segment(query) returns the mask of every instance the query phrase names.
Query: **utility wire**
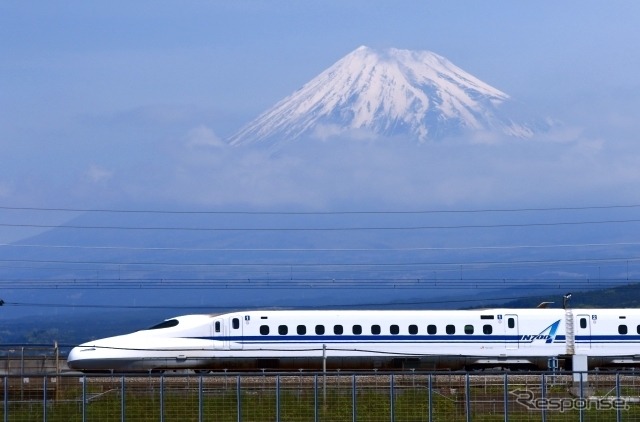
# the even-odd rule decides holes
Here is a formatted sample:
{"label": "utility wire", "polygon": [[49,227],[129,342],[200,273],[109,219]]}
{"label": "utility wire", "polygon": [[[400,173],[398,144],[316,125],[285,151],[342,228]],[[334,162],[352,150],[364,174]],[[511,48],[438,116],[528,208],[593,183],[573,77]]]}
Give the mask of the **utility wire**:
{"label": "utility wire", "polygon": [[615,224],[638,223],[640,219],[628,219],[624,220],[604,220],[569,222],[529,223],[484,224],[432,226],[360,227],[304,227],[300,228],[286,227],[279,227],[275,228],[263,227],[256,228],[238,227],[231,228],[227,227],[157,227],[123,226],[59,225],[33,224],[22,224],[0,223],[0,227],[56,228],[61,229],[78,229],[111,230],[152,231],[184,231],[207,232],[234,232],[238,231],[255,232],[270,232],[274,231],[287,232],[319,232],[352,231],[394,231],[407,230],[411,231],[424,230],[459,229],[490,228],[544,227],[563,226]]}
{"label": "utility wire", "polygon": [[421,278],[407,279],[378,279],[374,280],[342,278],[330,279],[286,279],[282,278],[233,280],[130,280],[103,279],[97,280],[72,280],[9,282],[0,282],[0,286],[12,290],[44,290],[79,289],[156,290],[188,290],[192,289],[205,290],[295,290],[318,289],[341,290],[411,290],[472,289],[501,289],[519,287],[526,287],[530,289],[544,289],[591,286],[600,288],[606,285],[614,285],[627,284],[634,281],[627,278],[553,278],[549,279],[481,278],[472,277],[463,279],[446,278],[442,279]]}
{"label": "utility wire", "polygon": [[594,243],[572,244],[528,245],[479,246],[457,247],[418,247],[376,248],[198,248],[176,247],[133,247],[127,246],[63,245],[29,244],[0,243],[0,247],[15,248],[69,249],[96,250],[118,250],[141,251],[168,251],[191,252],[397,252],[430,251],[462,251],[485,250],[503,250],[559,248],[579,248],[625,246],[640,246],[640,242],[619,242],[617,243]]}
{"label": "utility wire", "polygon": [[622,205],[588,206],[576,207],[554,207],[501,209],[497,208],[466,210],[427,210],[405,211],[392,210],[374,211],[365,211],[361,210],[357,211],[242,211],[238,210],[198,211],[188,210],[184,211],[176,210],[131,210],[106,208],[102,209],[51,207],[22,207],[0,206],[1,210],[14,210],[48,212],[70,212],[103,213],[144,214],[209,214],[214,215],[219,214],[242,215],[352,215],[371,214],[375,215],[384,214],[425,214],[486,213],[497,212],[501,213],[518,212],[536,212],[559,211],[592,210],[598,210],[640,208],[640,204],[624,204]]}
{"label": "utility wire", "polygon": [[82,261],[60,260],[16,259],[0,259],[0,263],[4,262],[11,263],[26,263],[84,265],[135,266],[180,267],[259,267],[288,269],[293,268],[337,268],[372,267],[388,267],[393,266],[400,267],[450,265],[467,267],[481,265],[517,265],[571,263],[589,263],[639,261],[640,257],[610,257],[608,258],[584,258],[562,259],[543,259],[500,261],[481,261],[459,262],[448,261],[430,262],[381,262],[315,263],[311,262],[303,263],[289,263],[285,262],[277,263],[254,262],[234,263],[184,263],[154,262],[126,262],[104,261]]}

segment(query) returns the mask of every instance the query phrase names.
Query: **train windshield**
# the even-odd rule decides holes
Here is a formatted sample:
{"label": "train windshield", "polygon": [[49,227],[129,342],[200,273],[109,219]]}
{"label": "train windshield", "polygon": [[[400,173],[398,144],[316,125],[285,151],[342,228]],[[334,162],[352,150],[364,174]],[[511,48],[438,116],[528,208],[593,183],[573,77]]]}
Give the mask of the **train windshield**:
{"label": "train windshield", "polygon": [[148,330],[152,330],[168,328],[177,326],[179,322],[177,319],[171,319],[162,322],[153,326],[149,328],[146,329]]}

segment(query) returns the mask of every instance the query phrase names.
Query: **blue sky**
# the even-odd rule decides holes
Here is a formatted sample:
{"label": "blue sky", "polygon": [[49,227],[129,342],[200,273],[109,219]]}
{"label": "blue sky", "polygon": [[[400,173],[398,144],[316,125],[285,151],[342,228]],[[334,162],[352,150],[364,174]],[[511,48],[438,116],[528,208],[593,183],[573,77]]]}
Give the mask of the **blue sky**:
{"label": "blue sky", "polygon": [[[640,51],[640,2],[615,0],[519,1],[399,1],[345,0],[301,1],[190,0],[172,1],[19,1],[0,1],[0,206],[144,209],[319,210],[426,210],[502,209],[640,204],[640,144]],[[423,146],[351,143],[297,146],[274,156],[259,150],[225,148],[222,140],[360,45],[434,51],[473,75],[508,94],[537,113],[564,121],[564,136],[519,142],[505,141],[483,145],[458,140]],[[539,238],[517,233],[483,238],[466,232],[445,240],[458,246],[531,243],[572,243],[572,237],[556,230]],[[582,242],[635,242],[637,229],[581,226],[574,229]],[[32,213],[1,210],[0,222],[41,224],[64,222],[70,213]],[[0,228],[0,243],[31,235],[30,230]],[[604,211],[599,220],[624,219]],[[415,240],[424,247],[434,240],[427,236]],[[634,220],[635,208],[623,216]]]}
{"label": "blue sky", "polygon": [[[640,36],[640,3],[625,1],[512,2],[508,1],[330,1],[314,2],[284,1],[69,1],[61,2],[25,1],[0,3],[0,149],[5,160],[0,171],[0,203],[22,205],[86,205],[148,201],[173,201],[210,206],[234,204],[273,207],[299,202],[311,207],[326,206],[323,195],[332,195],[325,178],[350,181],[338,196],[346,199],[362,189],[348,168],[353,160],[323,161],[308,173],[305,186],[295,186],[296,173],[310,167],[302,157],[272,159],[251,152],[240,156],[228,151],[200,151],[198,146],[215,144],[360,45],[431,50],[538,111],[566,122],[574,142],[553,146],[475,150],[462,146],[424,153],[433,158],[439,154],[458,157],[453,175],[437,171],[441,160],[426,161],[432,172],[394,175],[408,196],[421,189],[424,183],[437,184],[434,206],[464,206],[471,190],[471,203],[521,202],[522,192],[540,202],[566,199],[566,191],[578,192],[581,203],[605,191],[611,195],[605,202],[633,201],[624,193],[638,180],[634,160],[640,153],[634,141],[640,107],[640,56],[635,45]],[[389,186],[389,203],[412,206],[383,175],[395,172],[386,162],[406,163],[414,154],[381,149],[369,162],[380,164],[367,169],[379,186]],[[531,184],[529,174],[519,174],[525,164],[559,186],[555,192],[542,191]],[[359,201],[386,194],[370,187]],[[493,162],[479,167],[469,166],[480,158]],[[305,197],[312,185],[321,199]],[[514,188],[503,180],[522,179]],[[577,175],[591,173],[593,181]]]}

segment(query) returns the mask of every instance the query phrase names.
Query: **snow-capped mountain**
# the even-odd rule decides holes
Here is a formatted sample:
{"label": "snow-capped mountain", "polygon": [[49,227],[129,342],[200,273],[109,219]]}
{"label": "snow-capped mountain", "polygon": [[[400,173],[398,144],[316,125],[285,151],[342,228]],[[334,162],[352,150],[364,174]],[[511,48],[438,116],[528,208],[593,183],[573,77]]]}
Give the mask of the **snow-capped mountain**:
{"label": "snow-capped mountain", "polygon": [[254,144],[278,145],[307,137],[326,137],[344,135],[403,137],[422,142],[461,134],[470,131],[494,132],[519,137],[531,137],[541,126],[515,121],[503,111],[511,100],[507,94],[487,84],[456,66],[443,57],[431,52],[402,50],[393,48],[380,51],[361,46],[340,60],[292,94],[261,115],[228,140],[231,145]]}

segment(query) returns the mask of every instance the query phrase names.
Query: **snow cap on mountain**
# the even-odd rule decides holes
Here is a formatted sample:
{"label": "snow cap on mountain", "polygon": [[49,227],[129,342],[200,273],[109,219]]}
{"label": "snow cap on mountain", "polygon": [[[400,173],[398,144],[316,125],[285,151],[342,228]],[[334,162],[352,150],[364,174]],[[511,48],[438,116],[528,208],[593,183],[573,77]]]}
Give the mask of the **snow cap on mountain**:
{"label": "snow cap on mountain", "polygon": [[401,137],[423,142],[475,131],[499,133],[519,137],[530,137],[537,130],[531,125],[516,122],[501,112],[501,106],[510,101],[509,96],[461,69],[440,55],[427,51],[414,51],[391,48],[379,51],[362,45],[341,59],[295,92],[265,112],[228,140],[231,145],[257,144],[280,145],[307,137],[319,137],[359,132],[378,137]]}

